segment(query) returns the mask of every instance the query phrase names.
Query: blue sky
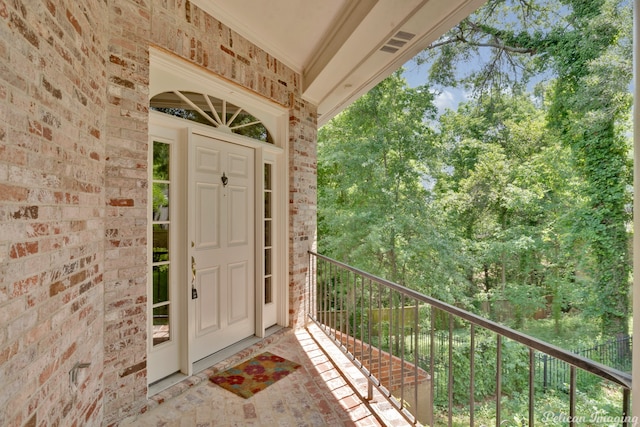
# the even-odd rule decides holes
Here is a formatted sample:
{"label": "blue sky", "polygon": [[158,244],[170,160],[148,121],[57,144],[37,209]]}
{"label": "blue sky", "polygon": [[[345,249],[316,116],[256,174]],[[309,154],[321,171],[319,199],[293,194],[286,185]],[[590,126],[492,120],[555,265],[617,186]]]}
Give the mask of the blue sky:
{"label": "blue sky", "polygon": [[[463,89],[457,88],[445,88],[436,96],[435,103],[441,114],[448,109],[455,110],[460,102],[467,100],[467,94]],[[429,67],[428,64],[417,65],[413,59],[405,63],[403,76],[407,81],[410,87],[415,87],[427,83],[427,76]]]}

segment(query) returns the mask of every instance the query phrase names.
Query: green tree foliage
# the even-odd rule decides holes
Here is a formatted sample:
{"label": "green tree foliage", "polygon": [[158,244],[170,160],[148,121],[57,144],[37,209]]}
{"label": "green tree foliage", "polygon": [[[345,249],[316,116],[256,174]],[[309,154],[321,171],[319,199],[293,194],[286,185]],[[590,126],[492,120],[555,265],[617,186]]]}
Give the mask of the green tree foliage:
{"label": "green tree foliage", "polygon": [[477,291],[486,293],[496,300],[508,300],[513,304],[515,317],[518,323],[543,305],[545,295],[553,295],[556,303],[562,306],[567,286],[573,285],[576,257],[570,255],[566,234],[571,220],[567,214],[574,203],[576,186],[568,159],[569,151],[547,133],[544,109],[537,107],[529,97],[516,95],[505,95],[501,97],[484,98],[461,105],[457,111],[449,111],[440,118],[442,146],[446,147],[442,159],[443,167],[434,190],[439,208],[445,215],[448,228],[453,229],[463,244],[467,258],[474,261],[468,265],[467,278]]}
{"label": "green tree foliage", "polygon": [[[553,78],[553,84],[546,94],[549,105],[547,127],[549,132],[570,149],[575,169],[583,183],[576,197],[581,202],[574,207],[572,236],[576,245],[588,248],[579,273],[589,276],[587,294],[592,295],[590,313],[600,315],[603,334],[610,335],[628,333],[630,264],[628,250],[629,199],[630,171],[628,142],[624,133],[631,103],[628,87],[631,79],[631,3],[619,0],[560,0],[516,1],[490,0],[486,6],[460,24],[435,44],[422,59],[433,62],[431,76],[435,82],[447,85],[464,84],[480,96],[501,96],[505,93],[522,93],[531,77],[545,73]],[[456,66],[484,58],[481,66],[471,68],[472,72],[463,76],[455,74]]]}
{"label": "green tree foliage", "polygon": [[[626,126],[631,104],[628,88],[631,77],[631,15],[628,2],[617,0],[493,0],[438,41],[422,57],[431,64],[431,84],[467,87],[475,96],[456,110],[436,116],[431,87],[408,88],[398,73],[390,77],[319,131],[319,246],[323,253],[448,302],[465,303],[470,299],[489,298],[496,308],[507,299],[509,314],[518,325],[539,308],[551,302],[554,319],[559,320],[561,310],[576,306],[591,319],[599,319],[604,337],[628,333],[629,301],[630,150]],[[532,95],[532,79],[538,82]]]}
{"label": "green tree foliage", "polygon": [[464,277],[458,267],[460,250],[441,225],[439,214],[433,210],[429,188],[432,171],[438,151],[437,138],[426,122],[434,119],[436,110],[433,104],[433,95],[424,87],[410,88],[398,72],[381,83],[319,131],[318,169],[319,201],[319,247],[323,253],[398,283],[427,292],[447,301],[462,300],[465,292]]}
{"label": "green tree foliage", "polygon": [[624,133],[631,103],[627,88],[631,79],[631,54],[628,35],[631,16],[629,8],[621,10],[614,2],[596,1],[576,1],[570,3],[573,11],[570,16],[571,28],[556,31],[552,36],[558,41],[550,45],[549,50],[558,77],[555,83],[550,121],[553,128],[566,144],[572,148],[577,169],[584,180],[584,196],[587,201],[577,217],[577,230],[589,243],[591,247],[594,303],[591,309],[601,316],[603,335],[628,334],[630,262],[628,225],[631,217],[627,209],[630,203],[629,187],[632,169],[628,155],[630,148]]}

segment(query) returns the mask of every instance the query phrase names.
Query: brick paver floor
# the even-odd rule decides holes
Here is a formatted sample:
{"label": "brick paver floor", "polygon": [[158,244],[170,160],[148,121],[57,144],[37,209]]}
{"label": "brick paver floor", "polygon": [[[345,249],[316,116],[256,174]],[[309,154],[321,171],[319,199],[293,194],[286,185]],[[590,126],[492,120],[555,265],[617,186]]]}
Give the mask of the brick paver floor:
{"label": "brick paver floor", "polygon": [[[384,397],[375,392],[371,401],[365,401],[367,381],[339,349],[334,346],[316,326],[312,325],[308,330],[288,331],[281,333],[271,343],[241,352],[244,359],[263,351],[268,351],[301,364],[300,369],[246,400],[208,381],[208,375],[217,370],[213,368],[177,386],[179,393],[170,397],[155,397],[149,410],[145,413],[123,421],[120,426],[160,427],[267,426],[363,426],[405,426],[409,425]],[[241,361],[234,360],[216,369],[220,371]],[[331,353],[331,361],[327,355]]]}

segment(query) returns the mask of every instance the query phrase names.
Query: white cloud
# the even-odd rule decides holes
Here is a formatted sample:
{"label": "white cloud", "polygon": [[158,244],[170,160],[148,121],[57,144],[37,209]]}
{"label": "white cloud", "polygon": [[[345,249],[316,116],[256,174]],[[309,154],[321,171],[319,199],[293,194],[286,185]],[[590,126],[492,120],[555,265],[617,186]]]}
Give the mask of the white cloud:
{"label": "white cloud", "polygon": [[456,110],[459,104],[469,99],[469,94],[462,89],[452,88],[447,88],[435,96],[434,105],[438,108],[439,114],[444,113],[447,109]]}

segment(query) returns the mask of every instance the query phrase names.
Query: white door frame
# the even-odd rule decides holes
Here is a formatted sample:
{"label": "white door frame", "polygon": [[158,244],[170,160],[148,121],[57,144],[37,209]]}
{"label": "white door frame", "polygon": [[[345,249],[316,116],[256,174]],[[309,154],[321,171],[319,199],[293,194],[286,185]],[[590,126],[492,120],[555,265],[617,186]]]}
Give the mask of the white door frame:
{"label": "white door frame", "polygon": [[[182,362],[186,354],[184,349],[186,331],[182,317],[186,304],[183,293],[179,289],[178,284],[184,275],[184,265],[183,261],[185,250],[177,237],[186,233],[186,222],[173,220],[178,218],[179,206],[183,206],[186,202],[186,195],[179,189],[184,187],[184,182],[178,174],[170,175],[169,201],[169,217],[170,221],[169,237],[170,269],[169,279],[170,311],[170,340],[155,347],[153,343],[153,277],[151,265],[153,258],[153,233],[151,224],[147,228],[149,274],[147,290],[148,310],[148,336],[147,343],[148,365],[148,379],[150,384],[176,371],[184,371],[185,366]],[[181,140],[185,140],[186,134],[184,129],[172,127],[160,127],[150,122],[148,159],[150,179],[153,173],[151,169],[153,165],[153,143],[157,141],[169,145],[171,168],[181,168],[183,152],[179,147]],[[148,218],[152,217],[152,203],[148,202]],[[149,184],[149,193],[148,200],[152,200],[153,185]]]}
{"label": "white door frame", "polygon": [[[273,202],[274,210],[274,269],[273,273],[276,298],[276,324],[284,326],[288,325],[288,283],[287,256],[288,244],[287,231],[288,227],[287,192],[287,183],[288,173],[285,158],[285,150],[279,147],[270,145],[241,136],[219,131],[213,128],[166,115],[162,113],[150,111],[150,141],[157,132],[164,133],[160,129],[169,130],[180,135],[173,163],[181,170],[174,180],[179,187],[185,189],[187,164],[186,153],[187,140],[193,133],[252,148],[255,153],[255,241],[256,253],[255,284],[256,288],[255,309],[255,336],[264,338],[266,328],[272,325],[264,323],[264,293],[261,264],[264,230],[263,196],[264,176],[263,170],[265,162],[273,165],[275,198]],[[189,306],[191,295],[191,287],[179,285],[180,289],[179,309],[180,337],[180,372],[187,375],[193,375],[193,362],[189,348],[194,325],[190,324],[192,318],[189,314]],[[187,258],[188,247],[187,218],[189,214],[185,211],[177,214],[181,235],[186,237],[179,243],[178,255],[182,260],[178,269],[180,276],[186,279],[178,282],[185,284],[189,273],[189,266]],[[186,191],[180,191],[179,205],[186,207]]]}

